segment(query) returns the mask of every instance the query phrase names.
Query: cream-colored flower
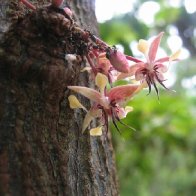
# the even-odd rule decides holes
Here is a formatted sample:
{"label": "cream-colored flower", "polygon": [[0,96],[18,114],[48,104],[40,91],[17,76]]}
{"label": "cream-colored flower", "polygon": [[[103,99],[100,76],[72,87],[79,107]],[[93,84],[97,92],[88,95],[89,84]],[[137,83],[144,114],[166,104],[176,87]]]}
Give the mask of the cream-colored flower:
{"label": "cream-colored flower", "polygon": [[88,110],[79,102],[79,101],[74,95],[70,95],[68,98],[70,106],[70,108],[74,109],[81,108],[86,111]]}
{"label": "cream-colored flower", "polygon": [[102,128],[100,125],[99,127],[93,128],[90,130],[90,135],[93,136],[101,136],[102,134]]}
{"label": "cream-colored flower", "polygon": [[144,54],[146,54],[148,52],[149,46],[148,41],[141,39],[140,38],[138,45],[137,46],[138,50]]}

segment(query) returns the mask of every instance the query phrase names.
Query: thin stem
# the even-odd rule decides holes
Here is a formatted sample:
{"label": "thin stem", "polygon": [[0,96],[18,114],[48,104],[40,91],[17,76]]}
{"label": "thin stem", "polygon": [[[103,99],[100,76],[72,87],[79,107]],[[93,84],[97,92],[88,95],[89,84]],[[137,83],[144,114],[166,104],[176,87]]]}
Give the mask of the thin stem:
{"label": "thin stem", "polygon": [[91,59],[87,53],[86,57],[89,64],[92,69],[92,70],[94,73],[95,75],[97,73],[96,69]]}
{"label": "thin stem", "polygon": [[125,55],[127,60],[129,60],[137,63],[142,62],[142,61],[138,59],[131,56]]}
{"label": "thin stem", "polygon": [[27,7],[33,10],[36,10],[36,7],[28,1],[26,0],[18,0],[22,3]]}

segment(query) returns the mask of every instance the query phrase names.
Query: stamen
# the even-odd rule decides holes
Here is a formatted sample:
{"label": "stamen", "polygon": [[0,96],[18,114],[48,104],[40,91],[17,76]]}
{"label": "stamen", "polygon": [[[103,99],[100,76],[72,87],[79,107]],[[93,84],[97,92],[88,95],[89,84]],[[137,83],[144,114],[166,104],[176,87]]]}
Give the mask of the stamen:
{"label": "stamen", "polygon": [[111,108],[112,120],[112,121],[116,129],[119,133],[120,135],[121,133],[121,132],[117,125],[115,121],[115,117],[112,109]]}
{"label": "stamen", "polygon": [[155,76],[157,80],[166,90],[171,90],[169,89],[164,85],[163,81],[166,81],[164,80],[160,80],[157,74],[155,74]]}
{"label": "stamen", "polygon": [[92,70],[94,73],[95,75],[97,73],[96,69],[91,59],[87,53],[86,57],[88,62],[92,69]]}
{"label": "stamen", "polygon": [[147,74],[146,76],[146,80],[149,90],[148,94],[147,94],[148,96],[151,92],[151,81],[149,76]]}
{"label": "stamen", "polygon": [[158,99],[159,101],[159,91],[154,80],[155,79],[152,79],[152,83],[155,89]]}

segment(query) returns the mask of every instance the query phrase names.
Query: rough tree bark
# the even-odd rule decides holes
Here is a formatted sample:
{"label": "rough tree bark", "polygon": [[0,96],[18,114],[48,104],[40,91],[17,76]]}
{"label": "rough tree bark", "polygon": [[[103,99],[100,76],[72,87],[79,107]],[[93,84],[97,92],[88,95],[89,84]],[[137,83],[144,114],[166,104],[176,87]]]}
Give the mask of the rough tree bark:
{"label": "rough tree bark", "polygon": [[[70,34],[64,28],[67,24],[62,19],[63,15],[54,10],[50,10],[45,8],[39,9],[33,14],[28,11],[21,5],[18,6],[18,1],[11,0],[7,1],[1,1],[1,20],[0,71],[0,195],[28,196],[35,195],[69,195],[87,196],[88,195],[118,195],[115,166],[110,134],[106,140],[102,137],[90,137],[88,133],[82,134],[81,129],[82,123],[85,113],[80,110],[70,110],[67,98],[70,92],[66,87],[68,85],[91,85],[91,81],[86,73],[80,73],[80,69],[85,66],[85,61],[81,58],[82,50],[81,43],[75,47],[73,43],[80,40],[70,40]],[[70,5],[79,24],[97,34],[96,19],[94,13],[94,1],[90,0],[73,0]],[[46,5],[49,1],[31,1],[34,3],[38,2],[38,6]],[[88,107],[90,103],[85,99],[81,97],[81,102]],[[76,58],[66,59],[68,53],[74,54]],[[3,33],[9,28],[8,32]]]}

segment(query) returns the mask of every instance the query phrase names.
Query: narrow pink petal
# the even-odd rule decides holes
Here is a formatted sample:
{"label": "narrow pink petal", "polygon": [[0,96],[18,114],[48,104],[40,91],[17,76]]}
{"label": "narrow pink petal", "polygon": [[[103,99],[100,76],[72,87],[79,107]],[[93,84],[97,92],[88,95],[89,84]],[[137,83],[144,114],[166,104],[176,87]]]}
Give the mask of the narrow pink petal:
{"label": "narrow pink petal", "polygon": [[158,78],[162,81],[166,80],[165,79],[163,74],[161,73],[157,73]]}
{"label": "narrow pink petal", "polygon": [[142,72],[143,68],[139,69],[135,72],[135,77],[136,81],[140,81],[144,79],[145,79],[145,74]]}
{"label": "narrow pink petal", "polygon": [[129,72],[130,73],[122,73],[122,72],[118,75],[117,80],[121,80],[127,78],[127,77],[131,77],[131,76],[135,75],[136,71],[142,67],[143,68],[145,68],[146,64],[142,62],[140,62],[135,64],[131,66],[130,65]]}
{"label": "narrow pink petal", "polygon": [[156,64],[157,70],[159,73],[164,73],[168,71],[168,66],[167,66],[163,64],[158,64],[157,66]]}
{"label": "narrow pink petal", "polygon": [[170,58],[171,57],[162,57],[164,58],[157,59],[154,63],[156,64],[157,63],[161,63],[168,62]]}
{"label": "narrow pink petal", "polygon": [[150,46],[148,54],[149,58],[149,59],[151,63],[154,62],[157,52],[161,39],[164,33],[165,32],[161,32],[153,41]]}
{"label": "narrow pink petal", "polygon": [[143,62],[140,62],[135,64],[131,66],[130,65],[129,73],[130,75],[134,75],[135,73],[138,69],[147,67],[148,64]]}
{"label": "narrow pink petal", "polygon": [[128,85],[124,85],[115,87],[110,90],[108,94],[109,100],[112,101],[112,100],[119,101],[125,100],[127,98],[132,96],[139,86],[139,85],[134,84],[130,84]]}
{"label": "narrow pink petal", "polygon": [[126,59],[137,63],[142,62],[142,61],[138,59],[131,56],[126,55]]}
{"label": "narrow pink petal", "polygon": [[102,98],[100,93],[97,91],[93,89],[85,87],[79,86],[68,86],[68,88],[84,96],[93,101],[97,103],[100,103],[101,98]]}

